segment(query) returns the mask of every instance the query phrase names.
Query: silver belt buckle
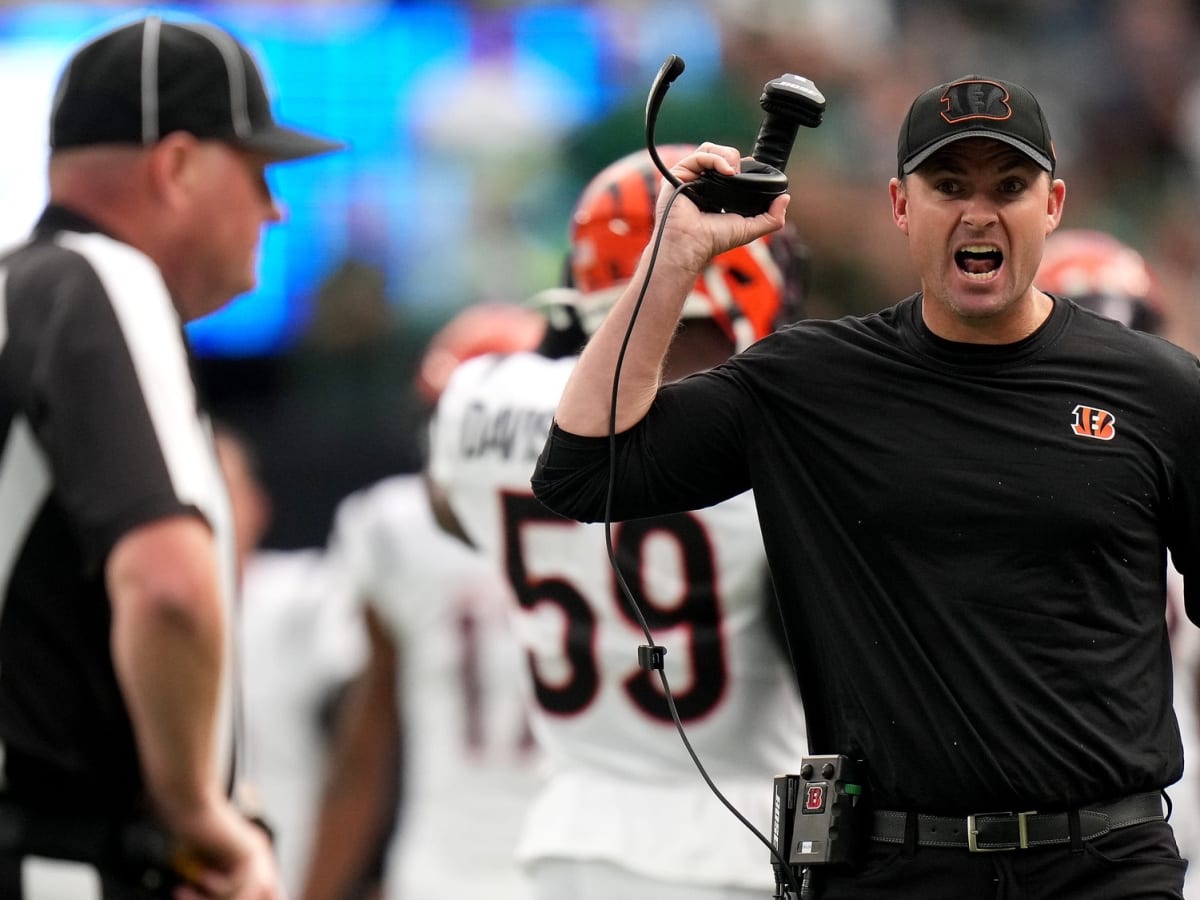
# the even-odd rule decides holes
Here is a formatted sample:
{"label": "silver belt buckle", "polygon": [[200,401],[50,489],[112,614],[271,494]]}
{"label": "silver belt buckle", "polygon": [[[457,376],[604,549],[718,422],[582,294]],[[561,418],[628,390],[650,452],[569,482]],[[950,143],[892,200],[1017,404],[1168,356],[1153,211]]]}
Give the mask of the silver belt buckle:
{"label": "silver belt buckle", "polygon": [[[998,852],[1028,848],[1027,817],[1036,814],[1036,811],[1014,812],[1009,811],[967,815],[967,832],[968,850],[973,853]],[[991,847],[979,847],[978,842],[978,830],[976,826],[977,818],[986,817],[1015,816],[1017,817],[1018,833],[1018,842],[1017,846]]]}

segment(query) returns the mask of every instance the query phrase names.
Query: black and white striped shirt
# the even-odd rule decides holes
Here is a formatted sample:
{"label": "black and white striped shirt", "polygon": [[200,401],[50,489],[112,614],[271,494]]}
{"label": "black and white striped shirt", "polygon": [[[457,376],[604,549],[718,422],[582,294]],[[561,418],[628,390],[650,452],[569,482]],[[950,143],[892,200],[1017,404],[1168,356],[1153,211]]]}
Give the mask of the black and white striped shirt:
{"label": "black and white striped shirt", "polygon": [[[219,543],[226,602],[234,596],[234,557],[231,516],[206,419],[199,408],[181,323],[158,270],[147,257],[65,208],[50,206],[27,242],[0,257],[0,726],[6,791],[20,803],[119,812],[136,804],[142,788],[132,730],[110,657],[111,614],[104,580],[104,562],[118,539],[135,527],[180,512],[199,514],[211,525]],[[226,715],[219,730],[218,758],[229,759],[233,715]],[[227,678],[222,693],[227,709],[231,692]]]}

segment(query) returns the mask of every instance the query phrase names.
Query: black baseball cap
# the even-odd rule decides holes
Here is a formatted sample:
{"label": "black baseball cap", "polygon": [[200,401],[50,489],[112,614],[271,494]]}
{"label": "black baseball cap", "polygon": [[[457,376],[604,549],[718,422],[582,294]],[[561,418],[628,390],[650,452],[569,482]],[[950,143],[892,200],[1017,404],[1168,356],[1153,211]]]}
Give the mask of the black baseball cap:
{"label": "black baseball cap", "polygon": [[958,140],[974,137],[986,137],[1006,143],[1023,152],[1042,168],[1053,174],[1055,163],[1055,154],[1048,124],[1039,103],[1029,90],[1011,82],[974,75],[928,89],[914,100],[900,129],[897,152],[899,176],[908,175],[940,148]]}
{"label": "black baseball cap", "polygon": [[60,78],[53,102],[50,126],[50,147],[56,150],[106,143],[151,145],[174,131],[186,131],[200,138],[222,140],[283,162],[343,149],[344,144],[278,124],[273,117],[262,75],[249,51],[229,33],[212,24],[198,21],[169,22],[156,15],[110,30],[81,47],[70,60]]}

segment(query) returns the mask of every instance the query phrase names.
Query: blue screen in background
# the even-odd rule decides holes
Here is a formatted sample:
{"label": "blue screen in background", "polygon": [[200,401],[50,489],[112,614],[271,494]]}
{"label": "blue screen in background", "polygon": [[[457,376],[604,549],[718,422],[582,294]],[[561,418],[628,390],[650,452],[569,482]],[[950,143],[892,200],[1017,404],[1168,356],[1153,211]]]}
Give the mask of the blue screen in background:
{"label": "blue screen in background", "polygon": [[[667,52],[688,53],[689,77],[697,87],[719,59],[719,38],[706,13],[693,3],[677,6],[669,47],[641,35],[638,13],[593,4],[517,5],[480,10],[462,2],[313,4],[200,3],[133,7],[38,3],[0,8],[0,74],[20,141],[9,141],[0,179],[0,239],[7,243],[25,233],[44,201],[45,123],[56,74],[78,42],[119,19],[154,12],[184,17],[195,14],[225,26],[246,43],[263,65],[279,120],[348,142],[348,151],[272,167],[267,177],[286,214],[285,224],[264,232],[259,289],[187,328],[198,355],[250,356],[277,353],[292,346],[309,325],[320,288],[348,259],[369,264],[380,272],[388,305],[452,310],[482,299],[519,300],[556,280],[565,239],[566,218],[579,185],[562,181],[556,139],[626,99],[630,82],[643,92]],[[632,44],[637,72],[628,72]]]}

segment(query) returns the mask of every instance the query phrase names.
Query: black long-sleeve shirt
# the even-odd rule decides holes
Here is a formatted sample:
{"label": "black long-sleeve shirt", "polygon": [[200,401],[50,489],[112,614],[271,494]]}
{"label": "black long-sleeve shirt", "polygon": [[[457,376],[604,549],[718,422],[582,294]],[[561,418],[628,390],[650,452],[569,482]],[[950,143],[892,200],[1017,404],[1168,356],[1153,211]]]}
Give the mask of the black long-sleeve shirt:
{"label": "black long-sleeve shirt", "polygon": [[[1200,360],[1164,340],[1133,331],[1059,298],[1043,327],[1015,345],[957,345],[928,332],[916,296],[876,315],[792,325],[709,372],[663,388],[645,419],[618,438],[613,517],[620,519],[702,507],[752,487],[806,710],[813,750],[866,758],[876,806],[947,814],[1016,809],[1050,810],[1164,787],[1182,773],[1182,746],[1171,703],[1171,664],[1164,613],[1167,552],[1185,577],[1189,617],[1200,611],[1194,572],[1200,540]],[[536,496],[558,513],[583,520],[602,520],[608,483],[609,441],[570,435],[554,427],[532,480]]]}

